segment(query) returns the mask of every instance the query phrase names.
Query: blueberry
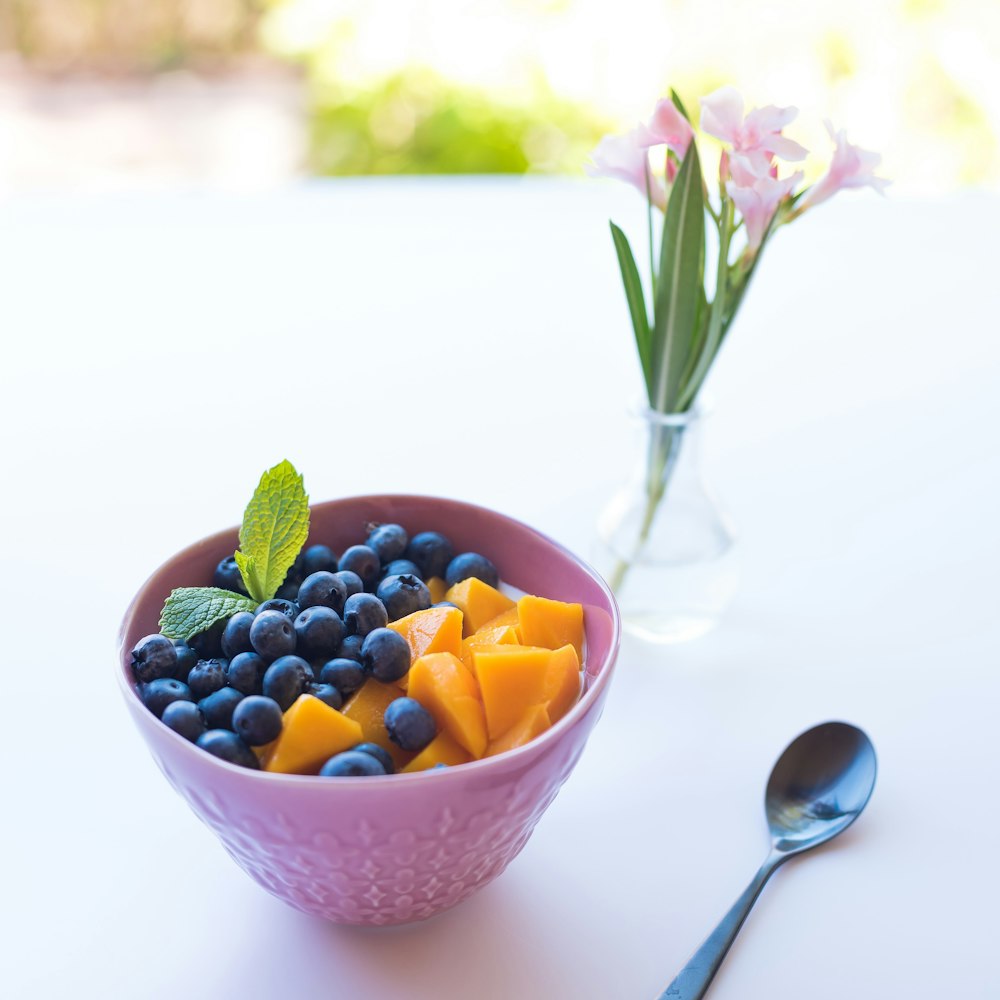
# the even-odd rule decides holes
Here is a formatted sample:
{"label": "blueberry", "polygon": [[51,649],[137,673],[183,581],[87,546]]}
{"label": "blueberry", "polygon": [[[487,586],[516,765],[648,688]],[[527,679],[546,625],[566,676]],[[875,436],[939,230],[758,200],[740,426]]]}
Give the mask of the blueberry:
{"label": "blueberry", "polygon": [[319,773],[324,777],[346,776],[355,777],[384,775],[386,772],[379,761],[367,753],[354,751],[345,751],[332,757],[324,764]]}
{"label": "blueberry", "polygon": [[365,588],[362,579],[357,573],[347,570],[339,570],[335,575],[344,583],[346,590],[346,597],[348,598],[354,594],[363,592]]}
{"label": "blueberry", "polygon": [[265,610],[256,615],[250,630],[250,637],[254,650],[267,661],[272,661],[294,652],[296,647],[296,635],[292,622],[281,610]]}
{"label": "blueberry", "polygon": [[318,571],[338,572],[338,561],[332,550],[326,545],[319,544],[308,547],[300,556],[303,578]]}
{"label": "blueberry", "polygon": [[262,746],[277,738],[281,732],[283,723],[282,709],[273,698],[256,695],[245,697],[237,706],[232,717],[233,730],[250,746]]}
{"label": "blueberry", "polygon": [[178,665],[177,649],[171,640],[160,634],[153,634],[140,639],[132,650],[131,661],[134,674],[140,682],[147,683],[160,678],[171,678],[176,676]]}
{"label": "blueberry", "polygon": [[202,713],[209,729],[233,729],[233,711],[244,698],[242,693],[231,687],[224,687],[198,700],[198,707]]}
{"label": "blueberry", "polygon": [[452,608],[460,610],[459,606],[454,603],[449,601],[443,600],[444,601],[437,602],[432,605],[432,607],[439,608]]}
{"label": "blueberry", "polygon": [[398,576],[388,576],[379,583],[376,595],[385,606],[390,621],[395,621],[416,611],[428,609],[432,604],[429,591],[425,584],[416,577],[408,574]]}
{"label": "blueberry", "polygon": [[327,662],[320,670],[319,679],[321,683],[333,686],[345,697],[357,690],[364,684],[366,677],[360,663],[353,659],[341,658],[334,658]]}
{"label": "blueberry", "polygon": [[297,596],[301,580],[290,580],[282,583],[275,595],[275,600],[282,600],[291,603],[295,603]]}
{"label": "blueberry", "polygon": [[377,744],[369,742],[363,742],[351,748],[352,752],[362,752],[367,753],[374,757],[382,766],[386,774],[392,774],[396,772],[395,764],[392,757],[387,750]]}
{"label": "blueberry", "polygon": [[168,705],[177,701],[194,701],[192,693],[187,684],[173,678],[158,678],[144,685],[141,690],[141,696],[144,704],[155,715],[160,718]]}
{"label": "blueberry", "polygon": [[376,628],[382,628],[386,626],[389,620],[385,606],[374,594],[360,593],[348,597],[344,609],[344,625],[348,635],[357,635],[363,637]]}
{"label": "blueberry", "polygon": [[413,562],[407,559],[395,559],[385,566],[382,576],[385,577],[395,575],[411,575],[419,579],[422,578],[422,573],[419,567]]}
{"label": "blueberry", "polygon": [[296,651],[304,657],[329,659],[337,652],[345,632],[344,624],[336,612],[330,608],[321,605],[305,608],[294,621],[296,637]]}
{"label": "blueberry", "polygon": [[234,556],[230,556],[220,562],[214,571],[212,585],[218,588],[246,595],[247,590]]}
{"label": "blueberry", "polygon": [[283,711],[287,710],[304,691],[306,683],[306,669],[310,666],[298,656],[286,655],[274,661],[268,668],[263,677],[262,688],[264,696],[275,699]]}
{"label": "blueberry", "polygon": [[248,745],[234,732],[222,729],[213,729],[206,732],[197,739],[196,745],[222,760],[251,769],[259,769],[260,765],[256,756]]}
{"label": "blueberry", "polygon": [[455,554],[449,539],[435,531],[420,532],[411,539],[404,553],[405,557],[415,563],[421,570],[419,575],[425,580],[435,577],[444,578],[448,565]]}
{"label": "blueberry", "polygon": [[229,662],[220,658],[200,659],[190,672],[187,683],[194,698],[199,700],[216,691],[226,686],[227,682],[226,672]]}
{"label": "blueberry", "polygon": [[361,651],[363,640],[363,636],[353,635],[347,635],[343,640],[337,654],[337,659],[345,659],[352,660],[360,664],[362,660]]}
{"label": "blueberry", "polygon": [[185,642],[179,640],[174,643],[177,653],[178,661],[176,671],[174,677],[185,682],[191,670],[198,660],[198,654]]}
{"label": "blueberry", "polygon": [[243,611],[231,616],[225,626],[221,639],[222,651],[226,657],[231,658],[240,653],[252,651],[252,645],[250,641],[250,628],[255,616],[253,612]]}
{"label": "blueberry", "polygon": [[403,697],[395,700],[386,707],[384,714],[384,723],[390,739],[403,750],[418,751],[423,750],[436,734],[436,728],[433,717],[420,703],[410,697]]}
{"label": "blueberry", "polygon": [[256,608],[255,614],[259,616],[262,612],[271,610],[278,611],[285,615],[289,620],[293,622],[300,612],[300,608],[294,600],[276,597],[263,602]]}
{"label": "blueberry", "polygon": [[309,662],[302,660],[300,667],[306,686],[312,683],[316,680],[314,667]]}
{"label": "blueberry", "polygon": [[378,555],[381,563],[385,565],[402,556],[408,543],[408,535],[404,528],[397,524],[371,524],[366,544]]}
{"label": "blueberry", "polygon": [[343,582],[331,572],[322,571],[310,575],[303,582],[298,591],[298,604],[302,610],[317,606],[323,606],[331,609],[339,615],[343,613],[344,605],[346,598],[346,588]]}
{"label": "blueberry", "polygon": [[190,701],[180,700],[174,701],[167,705],[162,714],[162,721],[170,728],[189,741],[194,742],[207,730],[205,719],[197,705]]}
{"label": "blueberry", "polygon": [[324,702],[328,706],[337,710],[341,710],[343,703],[343,698],[339,690],[334,686],[330,684],[320,683],[310,683],[307,688],[307,693],[315,697]]}
{"label": "blueberry", "polygon": [[397,681],[409,671],[411,658],[409,644],[399,633],[387,628],[380,628],[372,631],[364,639],[361,650],[364,672],[382,683]]}
{"label": "blueberry", "polygon": [[265,660],[258,654],[254,652],[238,653],[229,663],[226,672],[228,686],[246,695],[255,695],[260,693],[262,678],[267,666]]}
{"label": "blueberry", "polygon": [[222,657],[221,639],[227,620],[223,618],[219,620],[204,631],[188,639],[188,644],[196,653],[199,659],[208,659]]}
{"label": "blueberry", "polygon": [[339,560],[340,572],[349,571],[355,573],[361,580],[365,591],[373,591],[377,582],[381,567],[379,556],[372,549],[365,545],[355,545],[344,551]]}
{"label": "blueberry", "polygon": [[499,576],[496,568],[492,562],[482,555],[472,552],[466,552],[454,557],[448,565],[445,574],[445,580],[448,588],[470,577],[475,577],[494,588],[498,586]]}

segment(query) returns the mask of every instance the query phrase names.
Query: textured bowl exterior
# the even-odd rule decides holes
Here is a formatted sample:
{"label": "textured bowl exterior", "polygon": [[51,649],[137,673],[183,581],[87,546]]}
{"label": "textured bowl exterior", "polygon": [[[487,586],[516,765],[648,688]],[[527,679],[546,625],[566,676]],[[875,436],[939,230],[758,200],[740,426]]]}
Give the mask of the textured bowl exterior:
{"label": "textured bowl exterior", "polygon": [[529,745],[493,758],[447,769],[367,779],[275,775],[243,769],[214,758],[168,729],[142,706],[129,664],[129,651],[140,637],[158,630],[159,609],[171,588],[210,580],[215,565],[238,546],[236,528],[204,540],[173,557],[144,584],[126,614],[120,633],[118,676],[130,712],[162,772],[204,823],[213,829],[236,862],[260,885],[299,910],[343,924],[388,925],[424,919],[452,907],[497,877],[525,845],[535,825],[573,769],[602,710],[618,650],[620,623],[615,601],[601,577],[559,545],[525,525],[490,510],[452,500],[412,496],[373,496],[332,501],[312,507],[310,540],[329,542],[338,551],[362,537],[366,521],[398,522],[416,529],[446,532],[458,551],[484,551],[497,565],[503,580],[524,591],[584,604],[587,648],[584,695],[565,718]]}

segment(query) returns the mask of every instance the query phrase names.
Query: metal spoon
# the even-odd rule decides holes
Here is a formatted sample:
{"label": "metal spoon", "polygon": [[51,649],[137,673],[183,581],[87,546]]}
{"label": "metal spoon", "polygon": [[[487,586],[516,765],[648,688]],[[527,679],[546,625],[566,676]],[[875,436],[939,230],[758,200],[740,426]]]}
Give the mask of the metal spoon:
{"label": "metal spoon", "polygon": [[769,876],[787,859],[830,840],[849,826],[863,810],[873,790],[876,776],[876,758],[873,746],[864,731],[845,723],[828,721],[801,734],[786,749],[773,768],[765,793],[765,809],[772,839],[771,850],[749,886],[671,984],[661,994],[659,1000],[698,1000],[703,997]]}

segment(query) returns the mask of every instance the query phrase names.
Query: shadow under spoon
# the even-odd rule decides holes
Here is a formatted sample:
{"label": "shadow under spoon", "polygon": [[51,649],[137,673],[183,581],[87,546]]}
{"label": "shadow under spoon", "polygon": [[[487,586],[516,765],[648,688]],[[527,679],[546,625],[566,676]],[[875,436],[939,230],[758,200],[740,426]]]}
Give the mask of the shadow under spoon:
{"label": "shadow under spoon", "polygon": [[770,852],[749,886],[671,984],[660,996],[658,1000],[697,1000],[704,996],[757,898],[771,874],[788,859],[828,841],[848,827],[863,810],[873,791],[877,771],[875,749],[864,731],[844,722],[826,722],[802,733],[786,748],[772,770],[765,793],[765,809],[772,842]]}

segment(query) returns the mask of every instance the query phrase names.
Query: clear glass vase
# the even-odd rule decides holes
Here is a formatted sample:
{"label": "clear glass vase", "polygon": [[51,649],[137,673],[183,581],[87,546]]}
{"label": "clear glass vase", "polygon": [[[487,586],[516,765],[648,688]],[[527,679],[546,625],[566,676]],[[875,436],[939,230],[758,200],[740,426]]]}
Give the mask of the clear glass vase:
{"label": "clear glass vase", "polygon": [[704,634],[717,625],[738,587],[738,569],[734,530],[700,476],[699,441],[705,417],[702,410],[695,408],[686,413],[662,414],[646,408],[637,413],[642,453],[634,474],[603,511],[598,524],[595,563],[615,592],[627,631],[651,642],[681,642]]}

